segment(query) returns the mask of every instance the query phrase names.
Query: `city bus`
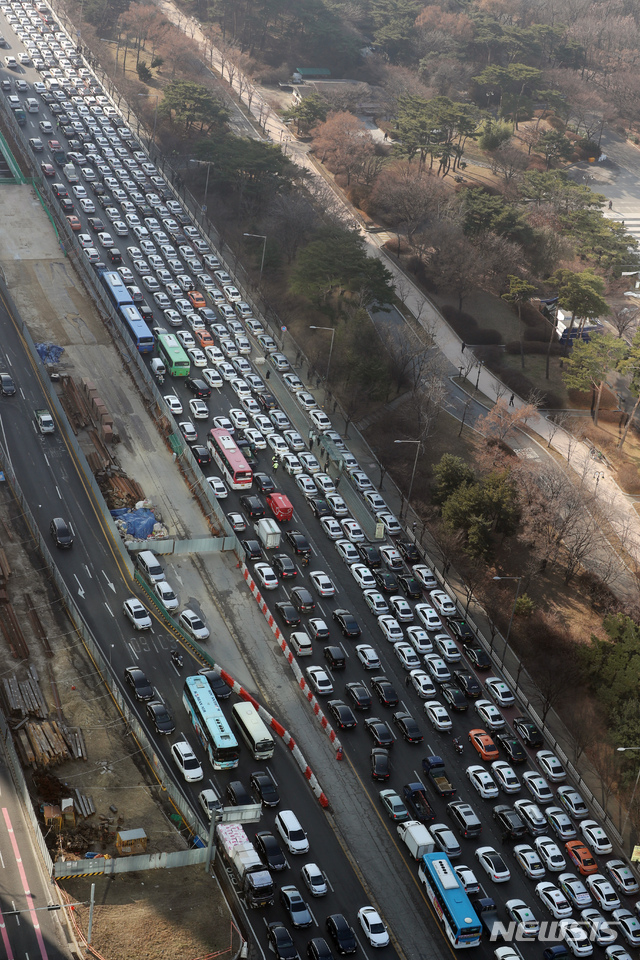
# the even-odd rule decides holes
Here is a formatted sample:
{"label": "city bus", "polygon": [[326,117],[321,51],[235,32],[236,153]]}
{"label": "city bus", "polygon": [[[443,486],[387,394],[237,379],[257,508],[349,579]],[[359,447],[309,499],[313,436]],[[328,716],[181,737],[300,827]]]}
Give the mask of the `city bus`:
{"label": "city bus", "polygon": [[447,856],[441,853],[424,854],[417,874],[424,886],[437,918],[442,926],[450,942],[456,950],[479,946],[481,934],[481,924],[461,883]]}
{"label": "city bus", "polygon": [[190,361],[186,353],[177,339],[173,334],[166,333],[159,334],[157,340],[158,352],[170,375],[178,377],[184,376],[188,376],[190,372]]}
{"label": "city bus", "polygon": [[187,677],[183,689],[183,703],[189,715],[198,739],[207,752],[210,762],[215,770],[237,768],[239,759],[238,743],[205,676],[196,675]]}
{"label": "city bus", "polygon": [[250,488],[253,480],[252,470],[229,432],[221,428],[214,428],[209,431],[207,441],[208,448],[212,456],[220,468],[227,483],[232,489],[241,490]]}
{"label": "city bus", "polygon": [[116,309],[128,304],[132,304],[132,297],[120,275],[115,271],[103,271],[101,274],[101,281],[106,291],[109,298]]}
{"label": "city bus", "polygon": [[274,739],[253,705],[249,702],[241,702],[233,705],[232,710],[233,717],[242,738],[251,751],[255,760],[268,759],[273,756],[275,745]]}
{"label": "city bus", "polygon": [[153,351],[155,340],[154,336],[145,322],[142,317],[136,306],[132,304],[126,304],[119,307],[118,312],[124,322],[126,329],[134,343],[137,349],[141,353],[148,353]]}

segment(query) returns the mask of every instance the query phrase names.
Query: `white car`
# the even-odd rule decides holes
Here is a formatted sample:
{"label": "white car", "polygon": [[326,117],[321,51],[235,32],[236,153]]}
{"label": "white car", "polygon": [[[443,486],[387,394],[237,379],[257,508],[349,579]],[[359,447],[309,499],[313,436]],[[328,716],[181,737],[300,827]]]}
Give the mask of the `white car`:
{"label": "white car", "polygon": [[605,865],[605,869],[611,880],[614,886],[627,895],[636,894],[640,889],[638,882],[627,863],[620,859],[614,859],[609,861]]}
{"label": "white car", "polygon": [[553,782],[559,782],[566,779],[566,773],[560,761],[552,751],[545,749],[536,752],[536,759],[544,774]]}
{"label": "white car", "polygon": [[474,854],[480,865],[491,879],[496,883],[508,882],[511,876],[510,871],[503,858],[495,849],[489,846],[477,848]]}
{"label": "white car", "polygon": [[363,594],[364,599],[370,609],[376,617],[378,617],[389,612],[388,606],[382,594],[377,590],[365,590]]}
{"label": "white car", "polygon": [[319,596],[324,597],[335,596],[335,587],[332,581],[324,571],[313,571],[309,573],[309,578]]}
{"label": "white car", "polygon": [[336,493],[332,494],[328,494],[326,499],[335,517],[339,518],[348,515],[348,508],[346,503],[342,497],[339,494]]}
{"label": "white car", "polygon": [[606,919],[599,911],[592,907],[581,910],[580,916],[588,931],[591,939],[601,946],[607,946],[615,942],[617,935]]}
{"label": "white car", "polygon": [[434,645],[437,651],[447,663],[454,663],[461,660],[461,655],[455,642],[452,638],[445,634],[437,634],[434,638]]}
{"label": "white car", "polygon": [[[298,453],[305,450],[305,443],[301,436],[297,431],[287,430],[282,433],[286,443],[293,452]],[[252,389],[256,390],[255,384]]]}
{"label": "white car", "polygon": [[[306,497],[315,497],[317,494],[317,489],[310,476],[306,474],[298,474],[295,478],[296,483],[299,488]],[[270,438],[268,436],[267,441],[269,442]]]}
{"label": "white car", "polygon": [[305,390],[304,384],[296,374],[290,372],[284,374],[282,378],[285,385],[290,392],[295,394]]}
{"label": "white car", "polygon": [[556,920],[571,917],[572,912],[572,907],[561,890],[549,881],[542,881],[535,886],[535,893]]}
{"label": "white car", "polygon": [[204,776],[202,768],[195,754],[187,741],[179,741],[171,745],[171,754],[186,782],[190,783],[202,780]]}
{"label": "white car", "polygon": [[318,460],[313,454],[306,452],[299,454],[299,459],[307,473],[311,475],[321,472],[321,466]]}
{"label": "white car", "polygon": [[589,817],[589,810],[584,800],[578,791],[569,785],[565,785],[558,788],[557,792],[557,796],[562,805],[575,820],[581,820]]}
{"label": "white car", "polygon": [[547,827],[546,819],[541,809],[533,802],[527,799],[521,799],[514,802],[514,808],[527,827],[530,833],[534,836],[542,834],[546,831]]}
{"label": "white car", "polygon": [[201,376],[210,387],[220,390],[223,386],[223,382],[222,378],[217,370],[213,368],[204,368],[201,372]]}
{"label": "white car", "polygon": [[382,511],[377,513],[376,514],[376,520],[381,523],[382,523],[386,534],[391,537],[399,536],[402,532],[402,528],[398,520],[393,514],[387,511]]}
{"label": "white car", "polygon": [[632,960],[631,955],[620,945],[613,945],[605,948],[605,953],[607,960]]}
{"label": "white car", "polygon": [[587,843],[594,850],[595,854],[604,855],[612,853],[613,849],[612,844],[602,827],[594,820],[582,820],[578,827],[580,832]]}
{"label": "white car", "polygon": [[169,409],[172,414],[181,414],[183,411],[183,407],[181,401],[175,394],[165,395],[164,399]]}
{"label": "white car", "polygon": [[428,630],[442,630],[443,626],[440,618],[433,607],[425,603],[418,603],[415,607],[415,613]]}
{"label": "white car", "polygon": [[536,939],[540,931],[540,923],[529,906],[522,899],[514,899],[506,902],[505,906],[507,913],[512,920],[518,924],[516,937],[526,939]]}
{"label": "white car", "polygon": [[195,428],[191,421],[181,421],[178,425],[183,436],[187,443],[196,443],[198,438],[196,429]]}
{"label": "white car", "polygon": [[323,530],[330,539],[336,541],[343,537],[343,532],[337,520],[333,517],[326,516],[321,518],[320,523]]}
{"label": "white car", "polygon": [[640,946],[640,922],[628,909],[622,908],[614,910],[612,917],[623,936],[629,946]]}
{"label": "white car", "polygon": [[234,425],[238,429],[245,429],[250,427],[248,418],[245,412],[238,408],[231,408],[229,411],[229,417]]}
{"label": "white car", "polygon": [[364,668],[368,670],[373,669],[379,669],[381,665],[380,660],[374,648],[367,644],[360,644],[356,646],[356,653]]}
{"label": "white car", "polygon": [[518,793],[521,789],[521,785],[512,767],[506,761],[498,760],[491,763],[491,770],[494,777],[500,788],[506,793]]}
{"label": "white car", "polygon": [[[387,614],[378,617],[378,623],[386,639],[392,643],[398,643],[404,639],[404,635],[400,625],[395,618]],[[419,666],[420,662],[416,655],[412,647],[411,648],[412,653],[416,660],[415,667]]]}
{"label": "white car", "polygon": [[435,729],[441,732],[445,732],[452,729],[452,721],[445,707],[437,701],[427,701],[424,705],[424,711]]}
{"label": "white car", "polygon": [[521,844],[514,847],[514,855],[516,860],[526,876],[530,879],[538,879],[545,876],[545,869],[543,864],[535,850],[529,844]]}
{"label": "white car", "polygon": [[199,641],[204,641],[208,639],[211,634],[197,613],[189,609],[185,609],[179,616],[178,623],[190,636]]}
{"label": "white car", "polygon": [[255,574],[263,589],[272,590],[279,588],[279,581],[272,568],[266,563],[257,563],[254,568]]}
{"label": "white car", "polygon": [[355,470],[351,472],[351,478],[357,490],[361,493],[373,490],[373,484],[366,474],[360,470]]}
{"label": "white car", "polygon": [[333,692],[334,689],[333,684],[328,674],[322,667],[316,666],[310,666],[305,670],[309,684],[318,695],[327,695]]}
{"label": "white car", "polygon": [[178,599],[170,585],[166,580],[153,583],[153,589],[160,601],[167,611],[173,611],[179,606]]}
{"label": "white car", "polygon": [[545,804],[552,802],[555,797],[549,786],[545,778],[540,774],[534,771],[528,771],[523,774],[522,779],[526,787],[538,803]]}
{"label": "white car", "polygon": [[506,722],[494,704],[487,700],[482,700],[475,701],[475,710],[490,730],[499,730],[505,727]]}
{"label": "white car", "polygon": [[420,661],[417,655],[411,646],[405,642],[396,642],[394,645],[394,651],[404,669],[409,671],[420,667]]}
{"label": "white car", "polygon": [[478,893],[480,892],[480,885],[474,872],[467,865],[456,865],[454,869],[462,885],[464,890],[467,895]]}
{"label": "white car", "polygon": [[413,575],[419,580],[425,589],[430,590],[434,589],[438,587],[438,582],[432,570],[427,566],[423,564],[417,564],[413,566],[412,571]]}
{"label": "white car", "polygon": [[335,542],[336,550],[345,563],[350,566],[360,561],[359,555],[354,545],[347,540],[342,539]]}
{"label": "white car", "polygon": [[353,543],[359,543],[364,542],[365,536],[359,524],[353,520],[345,518],[340,521],[345,536]]}
{"label": "white car", "polygon": [[442,590],[433,590],[430,594],[431,602],[438,612],[443,616],[450,617],[454,617],[458,615],[457,609],[455,604],[446,592]]}
{"label": "white car", "polygon": [[[303,472],[303,468],[297,456],[292,453],[285,453],[282,458],[282,466],[289,475],[295,477]],[[338,524],[339,536],[343,535],[341,529]]]}
{"label": "white car", "polygon": [[406,628],[406,636],[413,646],[417,653],[424,654],[433,652],[433,646],[427,632],[423,627],[412,625]]}
{"label": "white car", "polygon": [[207,358],[201,349],[197,347],[193,347],[188,349],[187,350],[187,355],[196,368],[205,368],[207,365]]}
{"label": "white car", "polygon": [[394,595],[389,598],[389,604],[396,618],[400,622],[409,622],[413,620],[413,611],[410,604],[408,602],[404,597],[398,595]]}
{"label": "white car", "polygon": [[225,483],[221,478],[213,476],[207,477],[207,481],[216,498],[219,500],[227,498],[229,493],[228,489]]}
{"label": "white car", "polygon": [[536,838],[534,842],[537,851],[546,868],[553,872],[558,872],[566,869],[566,862],[557,844],[549,837],[544,836]]}
{"label": "white car", "polygon": [[441,683],[448,682],[451,678],[451,674],[445,662],[435,653],[425,654],[424,661],[428,671],[436,682]]}
{"label": "white car", "polygon": [[389,933],[384,923],[375,909],[370,906],[363,906],[358,912],[358,919],[365,935],[371,946],[376,948],[388,946],[390,940]]}
{"label": "white car", "polygon": [[314,863],[308,863],[302,868],[301,875],[311,895],[315,897],[322,897],[326,895],[328,891],[328,885],[323,871]]}
{"label": "white car", "polygon": [[480,765],[471,765],[466,770],[466,775],[471,784],[483,799],[493,799],[499,796],[499,792],[498,787],[488,771]]}
{"label": "white car", "polygon": [[404,562],[402,556],[396,548],[386,545],[380,546],[380,554],[386,566],[393,571],[401,571],[404,567]]}
{"label": "white car", "polygon": [[[354,563],[350,568],[350,572],[358,585],[362,590],[376,588],[376,582],[374,577],[369,568],[365,565],[361,563]],[[354,551],[358,557],[358,555],[354,547]],[[400,639],[398,636],[394,639]]]}
{"label": "white car", "polygon": [[309,417],[315,426],[321,431],[331,429],[331,422],[328,416],[320,409],[314,409],[309,412]]}
{"label": "white car", "polygon": [[515,698],[508,686],[500,677],[490,677],[485,680],[485,686],[488,694],[495,703],[501,707],[507,707],[515,704]]}
{"label": "white car", "polygon": [[569,817],[563,809],[554,805],[545,807],[545,816],[549,825],[555,834],[563,841],[567,841],[575,838],[577,834],[576,830]]}
{"label": "white car", "polygon": [[204,401],[200,399],[190,399],[189,406],[193,417],[198,420],[204,420],[208,419],[209,413],[208,407]]}
{"label": "white car", "polygon": [[593,947],[589,933],[584,926],[571,919],[562,919],[560,922],[560,929],[571,954],[575,957],[586,957],[593,954]]}
{"label": "white car", "polygon": [[436,696],[436,689],[429,675],[423,669],[415,669],[410,671],[409,676],[409,682],[421,699],[428,699]]}
{"label": "white car", "polygon": [[266,450],[267,445],[263,435],[256,429],[251,427],[249,428],[245,428],[244,435],[247,440],[254,445],[257,450]]}
{"label": "white car", "polygon": [[142,603],[135,598],[129,598],[123,602],[123,611],[135,629],[140,630],[150,629],[152,625],[152,619],[148,612]]}

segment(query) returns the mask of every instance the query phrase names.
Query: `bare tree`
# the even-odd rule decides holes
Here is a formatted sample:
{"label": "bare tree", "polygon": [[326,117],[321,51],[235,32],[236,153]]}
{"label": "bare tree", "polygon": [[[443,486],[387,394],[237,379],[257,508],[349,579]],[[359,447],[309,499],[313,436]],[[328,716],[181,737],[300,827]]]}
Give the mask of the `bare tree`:
{"label": "bare tree", "polygon": [[559,412],[548,417],[547,419],[549,434],[548,447],[549,449],[558,430],[563,429],[569,419],[569,415],[565,412]]}
{"label": "bare tree", "polygon": [[504,442],[512,433],[524,426],[531,417],[535,415],[536,409],[533,405],[527,404],[520,407],[511,407],[504,398],[500,398],[494,405],[488,413],[476,421],[476,427],[482,433],[488,436],[493,436]]}
{"label": "bare tree", "polygon": [[625,306],[619,309],[612,309],[608,320],[615,329],[620,339],[634,327],[638,318],[639,308],[637,307]]}
{"label": "bare tree", "polygon": [[593,745],[601,742],[604,738],[604,732],[601,726],[597,712],[591,700],[581,698],[568,701],[563,708],[563,716],[566,722],[573,755],[573,764],[577,765],[585,751]]}
{"label": "bare tree", "polygon": [[509,142],[506,142],[496,149],[491,155],[491,168],[493,173],[501,176],[505,185],[508,185],[511,181],[528,168],[529,162],[527,158],[519,148]]}

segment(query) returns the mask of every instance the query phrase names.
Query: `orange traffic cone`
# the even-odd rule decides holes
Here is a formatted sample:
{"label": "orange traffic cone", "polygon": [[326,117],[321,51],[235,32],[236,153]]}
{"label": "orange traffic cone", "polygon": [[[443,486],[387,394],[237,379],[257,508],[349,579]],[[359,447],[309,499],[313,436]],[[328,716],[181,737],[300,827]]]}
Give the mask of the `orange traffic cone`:
{"label": "orange traffic cone", "polygon": [[338,761],[342,761],[343,759],[343,751],[341,746],[337,749],[336,756],[336,760]]}

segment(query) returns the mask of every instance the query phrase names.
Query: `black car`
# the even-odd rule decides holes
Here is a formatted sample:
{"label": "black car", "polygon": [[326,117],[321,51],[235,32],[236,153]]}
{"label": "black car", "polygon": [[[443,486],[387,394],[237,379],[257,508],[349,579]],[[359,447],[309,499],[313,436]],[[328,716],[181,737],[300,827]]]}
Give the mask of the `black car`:
{"label": "black car", "polygon": [[327,702],[327,708],[331,713],[337,725],[341,729],[351,729],[357,727],[357,721],[351,708],[341,700],[331,700]]}
{"label": "black car", "polygon": [[535,724],[526,718],[522,717],[518,717],[513,720],[513,725],[516,731],[521,737],[527,746],[532,747],[544,745],[544,740],[542,735]]}
{"label": "black car", "polygon": [[153,700],[155,694],[153,688],[142,670],[134,666],[126,668],[124,672],[125,680],[132,689],[136,699],[142,701],[149,701]]}
{"label": "black car", "polygon": [[230,687],[222,677],[218,671],[214,670],[205,670],[200,672],[207,680],[212,691],[218,700],[222,699],[223,700],[228,699],[232,692]]}
{"label": "black car", "polygon": [[198,378],[187,377],[184,382],[187,389],[192,392],[195,398],[200,399],[208,399],[211,395],[211,389],[207,383],[203,380]]}
{"label": "black car", "polygon": [[88,217],[87,220],[89,227],[95,232],[102,232],[106,230],[106,227],[103,220],[98,217]]}
{"label": "black car", "polygon": [[399,587],[397,579],[390,571],[379,569],[375,569],[372,571],[377,586],[381,592],[390,594],[397,593]]}
{"label": "black car", "polygon": [[280,799],[278,790],[272,778],[265,771],[254,771],[250,777],[250,786],[252,790],[264,807],[275,807],[280,803]]}
{"label": "black car", "polygon": [[395,739],[388,726],[385,722],[378,718],[367,718],[364,722],[365,727],[372,736],[377,746],[388,748],[392,748],[395,741]]}
{"label": "black car", "polygon": [[466,654],[471,663],[479,670],[488,670],[491,666],[491,660],[487,653],[482,648],[474,645],[466,648]]}
{"label": "black car", "polygon": [[343,914],[333,914],[328,917],[326,921],[326,927],[338,953],[343,955],[355,953],[357,948],[357,941],[353,930],[346,919]]}
{"label": "black car", "polygon": [[197,462],[201,467],[208,466],[211,462],[211,456],[207,447],[198,445],[194,445],[191,449],[193,455]]}
{"label": "black car", "polygon": [[241,543],[245,552],[245,556],[248,561],[262,560],[262,554],[260,542],[256,540],[242,540]]}
{"label": "black car", "polygon": [[307,539],[300,531],[294,530],[289,530],[285,532],[285,538],[293,550],[297,555],[310,556],[311,554],[311,549]]}
{"label": "black car", "polygon": [[384,675],[372,678],[371,682],[373,689],[381,703],[386,706],[393,707],[399,703],[399,698],[394,686]]}
{"label": "black car", "polygon": [[265,494],[276,492],[276,487],[272,478],[264,473],[258,472],[252,475],[258,489]]}
{"label": "black car", "polygon": [[272,394],[264,392],[258,395],[258,403],[267,414],[272,410],[277,409],[278,404],[275,398]]}
{"label": "black car", "polygon": [[241,505],[247,514],[252,519],[259,519],[265,517],[265,508],[261,501],[257,496],[247,495],[243,495],[239,499]]}
{"label": "black car", "polygon": [[339,626],[344,637],[356,638],[360,636],[362,631],[356,618],[346,609],[338,609],[333,611],[332,616]]}
{"label": "black car", "polygon": [[254,839],[254,845],[263,862],[273,871],[279,871],[284,870],[287,866],[287,862],[275,836],[266,831],[257,832]]}
{"label": "black car", "polygon": [[356,549],[362,562],[372,570],[380,568],[382,564],[382,557],[377,547],[366,544],[356,544]]}
{"label": "black car", "polygon": [[405,540],[396,540],[396,546],[405,561],[409,566],[421,562],[422,558],[416,545],[414,542]]}
{"label": "black car", "polygon": [[288,601],[280,601],[274,604],[277,613],[286,626],[296,626],[300,624],[301,618],[293,605]]}
{"label": "black car", "polygon": [[111,263],[115,265],[122,265],[122,256],[119,250],[115,248],[110,248],[107,252],[107,256]]}
{"label": "black car", "polygon": [[330,947],[324,938],[320,937],[312,938],[307,945],[307,954],[310,960],[333,960],[333,956]]}
{"label": "black car", "polygon": [[355,710],[365,711],[370,709],[372,702],[371,694],[365,684],[360,681],[353,681],[345,685],[345,691],[352,700]]}
{"label": "black car", "polygon": [[473,673],[465,670],[458,670],[453,673],[458,685],[467,697],[474,699],[478,698],[482,692],[482,687]]}
{"label": "black car", "polygon": [[147,703],[147,713],[154,725],[155,729],[158,734],[172,734],[175,730],[175,723],[171,715],[164,704],[159,701],[152,701]]}
{"label": "black car", "polygon": [[443,683],[440,688],[443,697],[454,711],[462,712],[468,710],[468,702],[463,692],[455,684],[447,683]]}
{"label": "black car", "polygon": [[50,523],[50,533],[57,547],[61,549],[70,549],[73,543],[73,537],[70,529],[66,521],[61,518],[53,518]]}
{"label": "black car", "polygon": [[153,322],[154,317],[153,312],[146,302],[142,301],[137,303],[136,306],[144,321],[148,323]]}
{"label": "black car", "polygon": [[60,205],[65,214],[74,214],[74,205],[71,199],[67,197],[59,199]]}
{"label": "black car", "polygon": [[393,716],[393,721],[399,729],[405,741],[412,743],[419,743],[423,741],[423,735],[415,719],[407,711],[397,711]]}
{"label": "black car", "polygon": [[527,833],[527,828],[517,812],[512,808],[505,804],[499,804],[493,808],[493,818],[496,822],[504,835],[513,839],[516,839],[523,836]]}
{"label": "black car", "polygon": [[333,516],[332,512],[326,500],[319,498],[311,498],[308,502],[312,511],[317,518],[321,518],[327,516]]}
{"label": "black car", "polygon": [[493,736],[504,750],[510,760],[514,763],[519,763],[524,762],[528,759],[526,752],[518,739],[513,736],[509,733],[504,732]]}
{"label": "black car", "polygon": [[471,644],[476,640],[475,635],[466,621],[459,619],[448,619],[448,626],[449,628],[456,638],[460,640],[464,644]]}
{"label": "black car", "polygon": [[55,196],[59,199],[63,198],[68,197],[68,192],[66,188],[63,184],[58,183],[54,183],[52,186],[52,190]]}
{"label": "black car", "polygon": [[374,747],[371,751],[370,758],[372,778],[377,781],[384,781],[389,779],[390,773],[389,755],[388,750],[381,747]]}
{"label": "black car", "polygon": [[3,373],[0,376],[0,390],[3,396],[13,396],[16,392],[16,388],[13,380],[10,375]]}
{"label": "black car", "polygon": [[330,666],[334,670],[344,670],[346,667],[346,658],[344,652],[341,647],[330,645],[324,648],[324,656]]}
{"label": "black car", "polygon": [[416,578],[411,575],[401,575],[397,578],[401,589],[408,599],[421,599],[423,594],[422,585]]}
{"label": "black car", "polygon": [[308,589],[304,587],[299,586],[291,589],[291,601],[298,611],[308,613],[314,610],[316,605],[314,598]]}
{"label": "black car", "polygon": [[288,555],[284,554],[278,554],[273,557],[271,561],[271,565],[276,575],[283,579],[294,578],[296,577],[298,572],[295,565]]}
{"label": "black car", "polygon": [[226,792],[230,804],[237,806],[251,805],[253,800],[250,794],[247,790],[242,782],[238,780],[233,780],[227,785]]}
{"label": "black car", "polygon": [[289,932],[281,921],[275,921],[267,924],[267,936],[272,946],[277,960],[300,960],[299,955]]}

